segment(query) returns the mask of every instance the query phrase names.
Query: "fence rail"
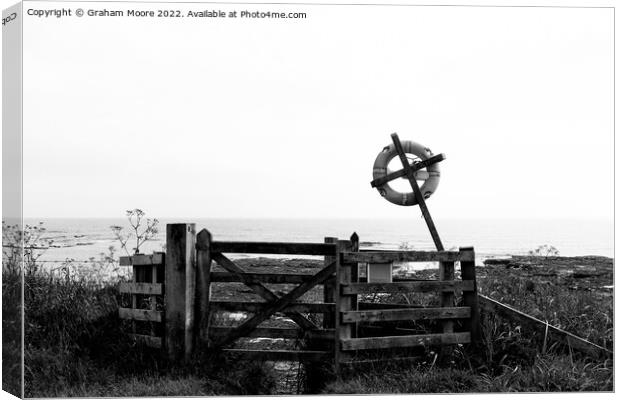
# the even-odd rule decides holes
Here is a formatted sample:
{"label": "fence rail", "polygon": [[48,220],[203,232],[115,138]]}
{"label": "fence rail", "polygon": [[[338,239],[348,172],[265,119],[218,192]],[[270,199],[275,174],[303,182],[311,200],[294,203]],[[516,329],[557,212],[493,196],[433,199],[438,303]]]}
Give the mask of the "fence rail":
{"label": "fence rail", "polygon": [[410,320],[448,319],[467,318],[471,317],[471,309],[468,307],[440,307],[438,308],[410,308],[383,310],[361,311],[350,311],[341,313],[343,322],[366,322],[387,321]]}
{"label": "fence rail", "polygon": [[403,262],[445,262],[468,261],[475,261],[473,253],[467,252],[437,251],[429,252],[431,251],[367,251],[363,252],[353,252],[355,253],[346,252],[342,253],[343,263],[380,263]]}
{"label": "fence rail", "polygon": [[[209,245],[208,250],[214,253],[236,253],[259,254],[278,254],[301,255],[314,255],[318,256],[335,255],[336,249],[334,245],[322,243],[267,242],[220,242],[213,242]],[[198,243],[197,250],[206,250],[204,244]]]}
{"label": "fence rail", "polygon": [[460,333],[441,333],[433,334],[413,335],[378,337],[359,338],[342,340],[341,342],[342,350],[357,350],[380,349],[385,349],[403,347],[414,347],[436,345],[449,345],[470,343],[471,337],[470,332],[462,332]]}
{"label": "fence rail", "polygon": [[122,266],[144,266],[161,265],[163,264],[165,255],[159,252],[150,255],[140,254],[132,256],[120,257],[120,262],[118,263]]}
{"label": "fence rail", "polygon": [[119,284],[119,290],[121,293],[138,294],[159,295],[163,295],[163,284],[158,283],[128,282],[124,282]]}
{"label": "fence rail", "polygon": [[474,281],[468,280],[466,281],[425,281],[407,282],[385,283],[354,283],[342,286],[342,294],[361,294],[384,293],[400,293],[423,292],[453,292],[458,290],[463,291],[472,291],[474,286]]}

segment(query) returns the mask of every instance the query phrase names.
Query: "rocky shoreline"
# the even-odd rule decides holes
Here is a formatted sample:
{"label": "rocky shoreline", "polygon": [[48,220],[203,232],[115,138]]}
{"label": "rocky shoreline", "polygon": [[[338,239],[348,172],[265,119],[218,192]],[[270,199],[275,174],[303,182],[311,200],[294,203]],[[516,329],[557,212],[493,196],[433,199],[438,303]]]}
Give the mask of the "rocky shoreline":
{"label": "rocky shoreline", "polygon": [[562,285],[572,290],[582,290],[608,292],[613,292],[613,271],[614,259],[606,257],[596,256],[560,257],[513,256],[509,258],[484,260],[484,267],[479,267],[479,278],[498,277],[502,275],[516,275],[546,284]]}
{"label": "rocky shoreline", "polygon": [[[606,292],[613,292],[613,272],[614,260],[608,257],[598,256],[580,256],[568,257],[554,256],[550,257],[530,256],[513,256],[505,258],[494,258],[484,260],[484,265],[476,267],[478,279],[497,278],[504,276],[518,276],[549,284],[561,285],[576,290],[598,290]],[[279,273],[283,274],[292,273],[312,273],[323,266],[323,260],[270,258],[265,257],[234,260],[239,266],[249,272]],[[394,276],[400,278],[425,279],[436,279],[438,270],[434,268],[419,270],[413,270],[395,263],[394,270]]]}

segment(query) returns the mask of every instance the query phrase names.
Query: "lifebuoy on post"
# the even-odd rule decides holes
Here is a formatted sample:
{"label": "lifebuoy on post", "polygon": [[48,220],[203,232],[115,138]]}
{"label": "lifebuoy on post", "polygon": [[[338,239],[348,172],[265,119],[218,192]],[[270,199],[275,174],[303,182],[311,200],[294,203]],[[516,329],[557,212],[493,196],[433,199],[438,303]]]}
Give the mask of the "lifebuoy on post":
{"label": "lifebuoy on post", "polygon": [[[434,164],[426,167],[426,171],[415,171],[416,179],[425,181],[420,190],[425,199],[429,198],[435,191],[438,187],[440,176],[440,170],[437,162]],[[410,206],[419,204],[413,192],[399,192],[395,190],[388,183],[376,187],[380,194],[385,198],[392,203],[403,206]],[[383,149],[376,158],[373,168],[373,179],[375,180],[384,177],[392,171],[389,171],[387,166],[393,158],[399,156],[394,143]],[[403,141],[402,146],[405,153],[416,155],[423,161],[433,156],[433,153],[427,148],[413,141]]]}

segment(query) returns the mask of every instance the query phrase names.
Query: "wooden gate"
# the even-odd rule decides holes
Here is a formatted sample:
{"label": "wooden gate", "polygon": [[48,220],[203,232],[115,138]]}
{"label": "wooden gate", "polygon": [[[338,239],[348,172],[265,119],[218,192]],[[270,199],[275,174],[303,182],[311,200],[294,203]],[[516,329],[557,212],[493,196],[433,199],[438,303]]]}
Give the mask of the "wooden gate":
{"label": "wooden gate", "polygon": [[[224,352],[237,354],[256,359],[273,360],[282,360],[313,361],[330,358],[331,354],[327,351],[305,350],[291,350],[229,349],[225,347],[241,337],[283,338],[287,339],[300,338],[308,339],[312,341],[334,338],[334,331],[319,326],[306,317],[303,313],[316,313],[329,314],[334,312],[334,304],[299,302],[297,300],[312,289],[333,279],[336,269],[336,261],[332,262],[314,274],[292,274],[248,273],[225,255],[230,253],[329,256],[336,258],[336,245],[321,243],[277,243],[255,242],[222,242],[212,241],[210,233],[204,229],[198,234],[196,246],[197,252],[197,269],[204,272],[206,292],[201,304],[203,315],[207,318],[212,311],[243,311],[254,315],[235,327],[217,326],[208,326],[208,319],[203,326],[203,333],[200,337],[206,338],[210,347],[221,348]],[[210,285],[215,282],[241,282],[264,300],[264,302],[210,301]],[[299,327],[296,328],[282,328],[258,327],[279,312],[283,313]],[[289,293],[277,295],[264,284],[297,284]],[[225,270],[225,272],[212,272],[212,260]]]}
{"label": "wooden gate", "polygon": [[[207,351],[221,351],[261,360],[311,361],[328,360],[333,362],[337,371],[342,363],[350,362],[354,354],[373,349],[393,349],[433,345],[451,345],[475,341],[479,337],[474,248],[462,248],[458,251],[368,251],[359,249],[359,239],[355,233],[349,240],[326,238],[324,243],[246,242],[214,241],[206,229],[196,235],[194,224],[168,224],[167,229],[167,248],[165,254],[147,264],[153,272],[146,279],[151,283],[141,283],[135,264],[143,259],[133,259],[136,281],[121,289],[138,295],[155,297],[165,293],[165,308],[161,311],[155,309],[141,310],[120,309],[121,316],[164,322],[163,339],[146,339],[154,345],[162,345],[172,360],[189,359],[198,347]],[[253,272],[245,270],[228,255],[235,254],[311,255],[324,257],[323,267],[310,273],[293,273]],[[359,267],[368,263],[390,263],[395,262],[439,262],[439,280],[394,279],[391,283],[370,283],[359,277]],[[382,323],[400,320],[441,320],[441,332],[396,336],[358,335],[357,325],[368,322]],[[379,304],[360,301],[361,296],[373,293],[408,293],[413,292],[437,292],[441,299],[438,307],[424,308],[403,304]],[[236,340],[247,337],[261,338],[306,339],[304,350],[231,349]],[[243,284],[252,293],[260,297],[261,301],[214,300],[211,295],[213,285],[221,282],[235,282]],[[252,315],[236,326],[210,325],[210,314],[220,311],[239,312]],[[296,327],[276,327],[264,325],[277,313],[283,313]],[[313,301],[301,300],[302,296],[317,287],[323,289],[322,298]],[[461,278],[455,279],[455,262],[460,262]],[[288,291],[274,290],[282,284],[294,287]],[[461,305],[455,305],[455,296],[462,294]],[[311,314],[322,315],[322,320],[307,318]],[[161,276],[165,263],[165,279]]]}
{"label": "wooden gate", "polygon": [[[166,281],[166,349],[171,359],[189,358],[197,345],[203,348],[220,350],[256,359],[273,360],[319,360],[333,358],[333,353],[323,350],[270,350],[230,349],[229,345],[242,337],[258,337],[293,339],[300,338],[317,344],[335,338],[334,327],[326,323],[319,326],[303,314],[316,313],[329,316],[323,319],[329,321],[336,310],[333,302],[299,302],[299,298],[317,286],[333,287],[335,276],[338,245],[331,243],[282,243],[213,241],[210,233],[204,229],[196,236],[194,224],[169,224],[167,228]],[[227,256],[233,253],[323,256],[332,260],[317,272],[310,274],[280,274],[247,272]],[[263,302],[213,301],[211,297],[212,285],[219,282],[240,282],[261,298]],[[253,315],[238,326],[209,326],[210,314],[218,311],[245,312]],[[283,313],[296,324],[297,328],[279,328],[259,326],[277,313]],[[266,284],[290,284],[298,285],[287,293],[281,294],[269,289]],[[221,267],[223,271],[214,270],[214,265]]]}

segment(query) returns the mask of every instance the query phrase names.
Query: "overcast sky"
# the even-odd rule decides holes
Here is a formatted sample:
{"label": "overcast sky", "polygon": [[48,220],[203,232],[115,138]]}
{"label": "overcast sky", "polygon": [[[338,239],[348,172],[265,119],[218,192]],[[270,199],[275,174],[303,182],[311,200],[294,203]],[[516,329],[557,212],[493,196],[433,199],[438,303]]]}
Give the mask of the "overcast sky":
{"label": "overcast sky", "polygon": [[[511,218],[536,217],[613,217],[613,9],[418,7],[271,5],[262,9],[308,13],[305,20],[76,18],[26,18],[24,45],[24,215],[34,217],[121,217],[126,209],[139,207],[156,217],[395,217],[418,211],[390,204],[370,187],[374,159],[396,131],[403,140],[413,140],[445,155],[440,185],[428,202],[433,217]],[[216,5],[209,7],[228,11],[260,8],[256,6]],[[111,3],[98,7],[90,3],[83,8],[127,9],[127,4]],[[205,5],[176,5],[179,10],[205,10]]]}

